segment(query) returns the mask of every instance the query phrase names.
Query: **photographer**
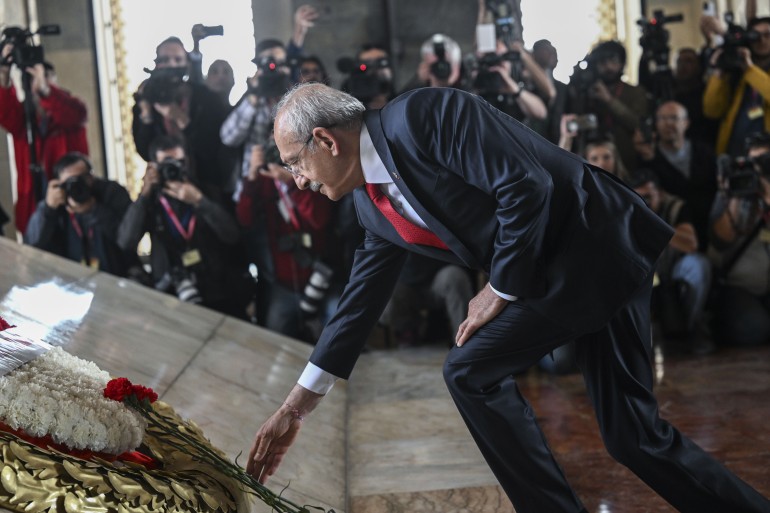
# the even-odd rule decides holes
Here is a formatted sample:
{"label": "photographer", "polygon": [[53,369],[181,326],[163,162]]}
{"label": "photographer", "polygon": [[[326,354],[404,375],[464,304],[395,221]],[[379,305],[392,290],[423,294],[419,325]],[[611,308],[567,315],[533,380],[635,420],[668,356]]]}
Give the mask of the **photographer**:
{"label": "photographer", "polygon": [[420,52],[421,59],[415,75],[404,88],[402,92],[422,87],[447,87],[462,88],[462,51],[456,41],[442,34],[434,34],[421,45]]}
{"label": "photographer", "polygon": [[765,132],[749,137],[746,166],[741,159],[728,159],[729,163],[720,166],[723,170],[720,186],[712,209],[711,240],[710,254],[717,270],[718,286],[714,311],[716,329],[720,343],[725,345],[748,346],[770,343],[770,136]]}
{"label": "photographer", "polygon": [[388,51],[379,43],[365,43],[356,56],[355,62],[349,58],[342,58],[338,60],[337,66],[340,71],[350,75],[343,82],[340,89],[359,99],[369,109],[381,109],[395,96],[394,79]]}
{"label": "photographer", "polygon": [[660,323],[665,336],[683,340],[686,345],[685,349],[696,354],[703,354],[713,351],[713,344],[707,332],[703,316],[711,285],[711,265],[706,256],[698,251],[698,237],[692,223],[687,203],[683,200],[662,190],[659,186],[657,176],[651,171],[643,168],[638,170],[628,183],[645,201],[652,210],[675,230],[673,237],[659,259],[655,270],[660,283],[653,292],[653,310]]}
{"label": "photographer", "polygon": [[173,135],[183,137],[191,151],[190,164],[207,196],[215,201],[225,202],[225,192],[232,188],[231,170],[226,167],[226,160],[219,134],[219,129],[229,110],[219,97],[205,86],[188,80],[190,72],[190,63],[182,42],[177,37],[170,37],[159,44],[156,50],[155,68],[134,96],[136,103],[133,108],[132,132],[137,151],[144,160],[150,162],[153,157],[150,151],[150,143],[159,135]]}
{"label": "photographer", "polygon": [[[529,77],[543,76],[543,80],[548,82],[543,72],[526,51],[520,41],[513,42],[510,49],[502,39],[498,39],[496,49],[493,54],[483,54],[477,55],[478,67],[472,72],[473,84],[472,90],[500,110],[520,121],[525,122],[530,119],[543,120],[547,117],[547,110],[545,102],[536,94],[529,89],[535,87],[526,83]],[[532,75],[525,75],[524,70],[528,70]]]}
{"label": "photographer", "polygon": [[139,264],[136,255],[123,250],[117,245],[116,236],[118,227],[131,202],[128,192],[116,182],[98,178],[93,175],[91,161],[81,153],[72,152],[65,154],[53,167],[55,178],[48,182],[45,200],[40,201],[29,222],[24,238],[25,243],[80,263],[88,267],[123,277],[128,275],[130,267]]}
{"label": "photographer", "polygon": [[693,223],[697,232],[701,250],[706,250],[709,228],[709,214],[717,187],[716,180],[717,172],[715,155],[710,147],[699,141],[690,139],[686,134],[691,124],[684,106],[674,101],[668,101],[659,106],[655,114],[654,136],[647,141],[640,131],[635,134],[634,142],[640,161],[644,167],[651,169],[658,177],[660,187],[666,192],[682,198],[691,210]]}
{"label": "photographer", "polygon": [[[703,100],[705,117],[721,120],[716,145],[716,154],[727,153],[734,157],[742,155],[744,141],[749,134],[770,129],[770,109],[765,108],[770,99],[770,40],[770,18],[756,18],[749,21],[747,33],[739,37],[731,37],[730,32],[725,35],[725,44],[714,52],[710,61],[713,71],[708,80]],[[749,47],[742,46],[748,42]]]}
{"label": "photographer", "polygon": [[327,248],[326,234],[331,216],[332,203],[325,196],[297,188],[292,176],[280,162],[277,149],[272,142],[266,150],[260,145],[254,145],[249,162],[249,170],[237,208],[238,220],[243,227],[252,229],[262,242],[257,263],[260,279],[258,286],[262,305],[266,310],[263,323],[268,329],[293,337],[315,343],[315,334],[305,332],[305,323],[318,315],[324,321],[334,300],[328,290],[332,280],[331,271],[320,260]]}
{"label": "photographer", "polygon": [[[32,128],[35,136],[37,162],[48,181],[52,178],[54,163],[69,152],[89,153],[85,127],[87,116],[86,106],[82,101],[57,85],[54,67],[46,62],[27,67],[22,71],[30,77],[30,90],[36,113]],[[23,104],[18,100],[17,91],[10,79],[11,65],[9,61],[14,51],[14,43],[5,42],[0,55],[0,125],[12,135],[17,176],[17,202],[15,208],[15,224],[20,233],[24,233],[36,206],[35,181],[31,167],[30,147],[27,138],[27,125]]]}
{"label": "photographer", "polygon": [[618,41],[606,41],[596,46],[587,59],[587,68],[578,70],[573,74],[569,87],[569,99],[568,112],[583,114],[596,114],[599,133],[611,136],[621,156],[624,165],[631,173],[637,168],[637,159],[633,143],[633,135],[639,127],[639,119],[647,116],[649,111],[647,93],[642,87],[630,85],[621,79],[626,62],[626,50]]}
{"label": "photographer", "polygon": [[233,316],[245,318],[245,305],[248,298],[247,284],[231,261],[230,253],[239,236],[235,220],[219,205],[206,196],[195,182],[182,139],[177,136],[160,136],[150,146],[152,161],[148,163],[140,195],[126,213],[117,232],[119,245],[127,251],[136,251],[137,245],[146,232],[150,234],[151,246],[150,262],[153,282],[156,289],[176,295],[182,301],[197,303]]}
{"label": "photographer", "polygon": [[287,53],[283,43],[275,39],[266,39],[259,42],[256,47],[256,57],[252,60],[257,66],[257,71],[248,81],[248,90],[222,123],[219,133],[222,143],[231,148],[240,148],[241,157],[235,189],[234,200],[237,202],[242,190],[244,178],[248,173],[252,151],[255,145],[266,145],[272,130],[272,108],[291,85],[290,70],[287,61]]}

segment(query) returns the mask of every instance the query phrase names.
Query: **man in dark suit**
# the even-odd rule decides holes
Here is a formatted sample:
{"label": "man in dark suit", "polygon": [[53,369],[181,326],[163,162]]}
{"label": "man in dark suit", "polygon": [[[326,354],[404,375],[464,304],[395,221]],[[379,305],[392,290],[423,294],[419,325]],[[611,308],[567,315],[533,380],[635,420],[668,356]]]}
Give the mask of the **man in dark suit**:
{"label": "man in dark suit", "polygon": [[299,432],[302,419],[315,407],[337,379],[347,379],[369,333],[390,295],[408,250],[488,272],[490,280],[473,300],[444,366],[445,381],[479,448],[518,512],[585,512],[551,453],[525,399],[521,396],[514,377],[554,348],[572,340],[609,451],[682,512],[770,512],[770,503],[659,417],[652,387],[649,305],[653,267],[673,232],[636,195],[616,178],[559,149],[473,95],[450,89],[420,89],[401,96],[380,111],[367,111],[352,97],[319,84],[298,87],[286,95],[277,108],[274,139],[299,188],[310,188],[334,200],[353,192],[358,218],[366,233],[337,312],[327,325],[299,381],[279,410],[257,431],[246,469],[263,482],[275,471]]}

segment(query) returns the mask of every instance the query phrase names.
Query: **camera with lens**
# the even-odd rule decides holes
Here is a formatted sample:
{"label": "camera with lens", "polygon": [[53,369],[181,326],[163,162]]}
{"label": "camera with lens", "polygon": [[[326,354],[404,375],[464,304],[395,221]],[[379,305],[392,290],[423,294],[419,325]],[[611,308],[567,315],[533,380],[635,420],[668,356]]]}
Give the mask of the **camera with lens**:
{"label": "camera with lens", "polygon": [[158,173],[161,185],[162,184],[173,181],[183,181],[188,176],[184,162],[180,160],[169,157],[157,164]]}
{"label": "camera with lens", "polygon": [[639,40],[640,45],[643,51],[643,56],[655,63],[657,72],[669,69],[669,58],[670,50],[669,45],[670,33],[664,28],[667,23],[681,22],[684,18],[682,14],[665,15],[663,10],[655,10],[651,19],[643,19],[636,21],[641,29],[642,34]]}
{"label": "camera with lens", "polygon": [[599,80],[599,75],[596,68],[595,59],[590,55],[577,63],[573,68],[573,72],[570,78],[569,85],[580,92],[586,92],[595,83]]}
{"label": "camera with lens", "polygon": [[197,287],[197,281],[195,275],[184,268],[178,267],[174,267],[161,278],[155,285],[155,289],[165,292],[173,291],[180,301],[195,304],[201,304],[203,300]]}
{"label": "camera with lens", "polygon": [[430,67],[430,72],[436,79],[443,80],[448,79],[451,74],[451,66],[446,57],[446,51],[444,42],[434,41],[433,46],[433,52],[437,59]]}
{"label": "camera with lens", "polygon": [[44,63],[44,48],[40,45],[36,45],[33,40],[33,36],[38,35],[56,35],[60,34],[60,29],[59,25],[43,25],[35,32],[15,26],[5,28],[2,33],[2,37],[0,40],[0,50],[8,44],[13,44],[13,49],[4,64],[14,64],[23,70],[29,67]]}
{"label": "camera with lens", "polygon": [[571,133],[587,132],[599,129],[598,128],[598,120],[596,115],[592,113],[578,115],[575,119],[566,122],[566,130]]}
{"label": "camera with lens", "polygon": [[299,305],[304,314],[309,317],[317,315],[321,303],[328,293],[333,275],[333,269],[321,261],[317,259],[313,264],[313,271],[308,281],[303,290]]}
{"label": "camera with lens", "polygon": [[151,75],[146,81],[141,92],[134,95],[135,101],[145,100],[152,104],[168,105],[177,101],[179,96],[179,86],[188,80],[188,69],[185,67],[173,67],[169,68],[156,68],[150,71],[145,69]]}
{"label": "camera with lens", "polygon": [[77,203],[82,204],[88,201],[93,196],[93,192],[89,180],[89,175],[77,175],[79,176],[72,177],[60,184],[60,186],[66,195],[67,196]]}
{"label": "camera with lens", "polygon": [[757,170],[754,160],[743,157],[737,157],[733,159],[726,155],[722,155],[718,160],[719,174],[723,177],[724,185],[724,190],[729,197],[736,197],[741,198],[757,196],[761,191],[760,174]]}
{"label": "camera with lens", "polygon": [[377,59],[358,61],[348,57],[342,57],[337,62],[337,67],[340,72],[349,74],[345,87],[346,91],[363,103],[368,103],[376,97],[380,95],[386,95],[390,94],[392,88],[392,84],[390,80],[383,77],[378,71],[390,68],[390,63],[389,59],[385,57]]}
{"label": "camera with lens", "polygon": [[721,55],[717,58],[716,66],[723,71],[731,71],[736,72],[741,71],[744,62],[739,53],[738,49],[743,47],[750,48],[751,44],[760,40],[760,34],[754,30],[748,30],[734,23],[733,12],[727,12],[724,17],[728,27],[727,33],[724,36],[724,42],[718,49],[722,50]]}
{"label": "camera with lens", "polygon": [[248,84],[247,94],[260,97],[273,98],[282,96],[291,86],[289,75],[281,69],[294,64],[276,60],[272,55],[264,55],[266,56],[256,58],[252,61],[257,65],[257,68],[260,73],[256,88],[249,83]]}

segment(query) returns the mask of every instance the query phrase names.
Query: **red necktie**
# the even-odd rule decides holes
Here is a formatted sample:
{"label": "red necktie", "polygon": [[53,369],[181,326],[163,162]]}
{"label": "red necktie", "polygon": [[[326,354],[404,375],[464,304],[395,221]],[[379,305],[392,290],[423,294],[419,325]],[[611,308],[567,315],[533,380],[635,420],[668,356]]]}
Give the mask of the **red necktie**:
{"label": "red necktie", "polygon": [[441,249],[448,249],[445,243],[432,232],[413,223],[397,212],[386,195],[380,189],[376,184],[371,184],[367,183],[366,186],[367,193],[377,207],[385,217],[394,227],[400,236],[408,243],[425,245],[435,247]]}

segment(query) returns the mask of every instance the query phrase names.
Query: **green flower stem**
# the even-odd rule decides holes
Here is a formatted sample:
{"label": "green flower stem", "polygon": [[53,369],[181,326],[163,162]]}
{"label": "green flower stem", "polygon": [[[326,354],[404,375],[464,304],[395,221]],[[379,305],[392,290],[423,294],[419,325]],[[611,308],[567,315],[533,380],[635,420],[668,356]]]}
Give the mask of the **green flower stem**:
{"label": "green flower stem", "polygon": [[[140,413],[151,425],[161,432],[156,434],[167,444],[183,453],[187,453],[191,445],[199,454],[191,454],[193,458],[211,465],[225,475],[235,480],[247,488],[246,492],[255,495],[274,510],[280,513],[310,513],[307,506],[301,506],[276,494],[245,472],[243,468],[229,461],[218,454],[211,448],[200,442],[196,436],[187,432],[182,432],[178,427],[156,412],[147,399],[140,401],[133,394],[124,400],[125,404]],[[308,506],[315,510],[326,511],[322,507]],[[188,447],[176,442],[176,439],[186,443]],[[328,513],[335,513],[331,509]]]}

